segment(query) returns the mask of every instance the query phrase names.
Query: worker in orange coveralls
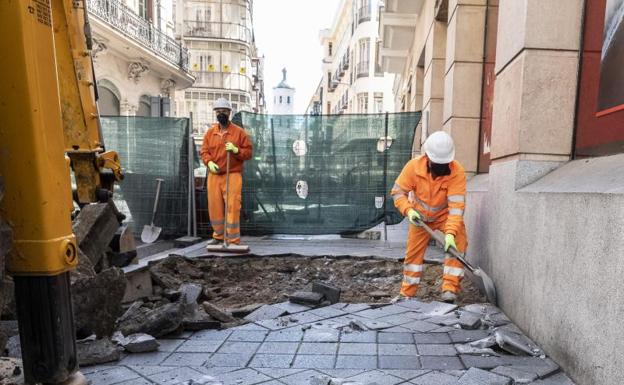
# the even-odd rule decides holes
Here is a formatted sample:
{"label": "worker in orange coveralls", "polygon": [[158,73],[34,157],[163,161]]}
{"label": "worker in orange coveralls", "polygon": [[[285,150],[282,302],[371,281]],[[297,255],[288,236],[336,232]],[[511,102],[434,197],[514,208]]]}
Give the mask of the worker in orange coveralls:
{"label": "worker in orange coveralls", "polygon": [[[200,153],[202,160],[208,169],[207,185],[209,214],[213,231],[213,238],[207,244],[217,244],[223,242],[225,235],[228,244],[240,244],[240,218],[243,162],[252,158],[252,143],[244,129],[230,122],[230,116],[232,109],[230,102],[224,98],[216,100],[213,108],[218,122],[208,129],[204,137]],[[228,214],[224,213],[226,186],[226,154],[230,152]]]}
{"label": "worker in orange coveralls", "polygon": [[[434,230],[442,230],[445,234],[445,251],[452,247],[463,253],[467,248],[467,236],[463,218],[465,206],[466,178],[463,168],[459,162],[454,160],[455,152],[453,140],[446,132],[438,131],[428,137],[423,146],[425,154],[408,162],[397,179],[391,191],[395,205],[402,215],[406,216],[412,224],[422,221]],[[426,231],[417,225],[409,226],[407,247],[403,271],[403,279],[399,298],[416,296],[422,273],[424,256],[430,237]],[[463,265],[456,259],[447,254],[445,258],[441,299],[446,302],[454,302],[460,290],[460,285],[464,272]]]}

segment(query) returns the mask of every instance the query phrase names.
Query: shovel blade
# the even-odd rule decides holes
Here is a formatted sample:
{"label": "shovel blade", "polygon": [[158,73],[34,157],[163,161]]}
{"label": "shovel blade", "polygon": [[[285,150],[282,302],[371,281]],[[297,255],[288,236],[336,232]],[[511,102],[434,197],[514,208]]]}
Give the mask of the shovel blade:
{"label": "shovel blade", "polygon": [[481,290],[485,293],[488,300],[491,304],[497,305],[497,294],[495,286],[493,281],[484,271],[477,267],[473,273],[476,279]]}
{"label": "shovel blade", "polygon": [[145,225],[142,232],[141,237],[141,239],[143,243],[151,243],[155,242],[158,238],[162,230],[162,228],[156,226],[150,225]]}

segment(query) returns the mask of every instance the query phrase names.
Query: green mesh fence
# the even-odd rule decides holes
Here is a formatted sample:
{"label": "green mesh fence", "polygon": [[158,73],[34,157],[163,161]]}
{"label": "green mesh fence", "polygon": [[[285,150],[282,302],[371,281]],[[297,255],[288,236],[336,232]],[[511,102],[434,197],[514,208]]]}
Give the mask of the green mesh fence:
{"label": "green mesh fence", "polygon": [[114,150],[119,153],[126,178],[116,188],[114,199],[116,204],[134,226],[135,234],[140,234],[144,225],[150,224],[158,177],[163,179],[157,214],[154,223],[163,229],[162,236],[174,236],[186,233],[188,220],[188,178],[189,172],[188,159],[189,149],[188,145],[189,121],[185,118],[116,117],[101,117],[102,130],[107,149]]}
{"label": "green mesh fence", "polygon": [[[242,233],[250,235],[275,234],[345,234],[359,232],[379,224],[386,219],[388,224],[397,224],[403,219],[395,209],[389,194],[392,185],[404,165],[410,158],[415,129],[421,117],[420,113],[312,116],[290,115],[260,115],[242,112],[233,117],[234,122],[245,128],[254,142],[254,158],[245,163],[241,225]],[[201,235],[210,235],[204,180],[197,183],[198,228]]]}

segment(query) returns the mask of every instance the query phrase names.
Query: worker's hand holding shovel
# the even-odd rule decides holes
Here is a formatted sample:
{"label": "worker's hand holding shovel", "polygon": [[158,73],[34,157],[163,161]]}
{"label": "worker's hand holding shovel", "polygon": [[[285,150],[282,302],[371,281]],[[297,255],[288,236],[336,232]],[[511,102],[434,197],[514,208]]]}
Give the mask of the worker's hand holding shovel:
{"label": "worker's hand holding shovel", "polygon": [[407,217],[410,222],[411,223],[416,226],[419,226],[422,220],[420,213],[414,209],[410,208],[407,213]]}

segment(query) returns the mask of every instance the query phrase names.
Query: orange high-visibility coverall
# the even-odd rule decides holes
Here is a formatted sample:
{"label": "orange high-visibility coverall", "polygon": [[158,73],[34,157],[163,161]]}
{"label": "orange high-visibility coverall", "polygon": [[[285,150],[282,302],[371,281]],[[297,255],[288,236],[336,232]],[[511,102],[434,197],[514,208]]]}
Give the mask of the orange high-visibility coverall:
{"label": "orange high-visibility coverall", "polygon": [[[207,186],[209,214],[213,231],[213,239],[223,240],[225,234],[228,243],[240,244],[240,219],[242,180],[243,162],[251,158],[253,149],[251,140],[242,128],[230,122],[226,129],[222,131],[218,122],[206,132],[200,153],[202,160],[206,165],[211,161],[215,162],[220,169],[219,174],[213,174],[208,170]],[[230,160],[228,214],[224,213],[224,208],[226,188],[226,153],[225,146],[226,142],[232,142],[239,150],[238,154],[230,153]]]}
{"label": "orange high-visibility coverall", "polygon": [[[402,215],[406,216],[409,209],[414,207],[421,215],[423,220],[434,230],[440,230],[447,234],[454,234],[459,252],[465,252],[467,248],[467,236],[463,219],[463,215],[465,207],[466,177],[463,168],[459,162],[453,161],[449,165],[452,174],[434,179],[428,169],[428,162],[427,157],[423,155],[408,162],[397,179],[391,191],[395,205]],[[403,272],[403,279],[401,289],[401,295],[408,297],[415,297],[420,281],[424,256],[430,237],[421,227],[409,225],[408,240]],[[460,289],[460,283],[464,273],[463,265],[456,258],[446,258],[444,264],[444,270],[442,290],[458,293]]]}

